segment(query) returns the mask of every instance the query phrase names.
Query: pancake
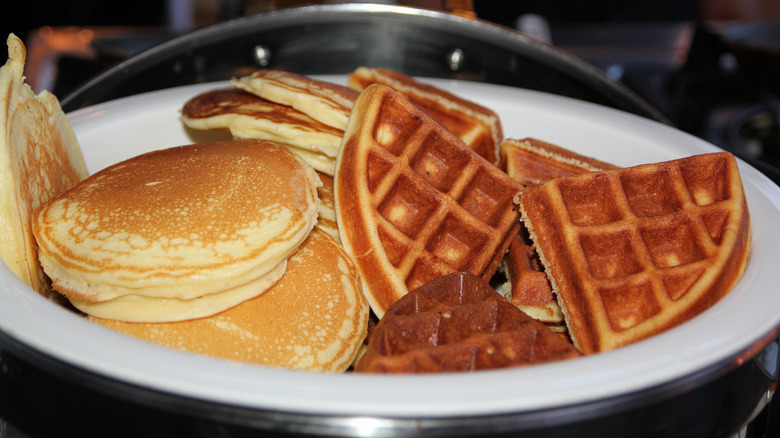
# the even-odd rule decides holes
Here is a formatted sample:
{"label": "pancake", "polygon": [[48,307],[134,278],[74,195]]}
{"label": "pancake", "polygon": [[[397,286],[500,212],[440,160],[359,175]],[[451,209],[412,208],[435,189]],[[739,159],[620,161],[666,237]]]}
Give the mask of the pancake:
{"label": "pancake", "polygon": [[[317,189],[321,184],[314,170],[289,149],[267,142],[236,140],[170,148],[140,155],[97,172],[67,192],[48,202],[34,212],[33,231],[40,247],[39,258],[55,289],[76,302],[103,302],[127,296],[188,300],[231,290],[258,280],[268,274],[298,248],[316,223],[319,204]],[[112,317],[133,321],[143,320],[147,317],[122,306],[113,309]]]}
{"label": "pancake", "polygon": [[37,246],[29,224],[33,210],[53,197],[67,190],[87,176],[87,171],[78,142],[55,96],[46,90],[36,95],[24,81],[24,69],[26,50],[21,40],[12,34],[7,39],[9,58],[0,71],[0,181],[0,257],[15,275],[30,287],[42,294],[48,296],[50,289],[45,275],[38,262]]}
{"label": "pancake", "polygon": [[269,69],[263,69],[242,77],[233,79],[233,83],[235,87],[251,93],[270,101],[291,107],[324,124],[343,131],[349,118],[352,106],[359,93],[347,87],[332,83],[318,80],[302,75],[285,71]]}
{"label": "pancake", "polygon": [[260,296],[246,301],[228,310],[210,317],[179,322],[142,324],[122,322],[91,317],[91,321],[114,330],[152,342],[181,350],[232,360],[270,366],[315,371],[344,371],[349,367],[366,335],[368,319],[368,306],[361,292],[359,276],[350,258],[336,241],[324,232],[315,229],[295,253],[289,259],[287,269],[282,279]]}
{"label": "pancake", "polygon": [[188,100],[182,108],[182,122],[190,128],[205,130],[210,129],[219,129],[228,130],[235,138],[263,140],[286,145],[328,157],[334,162],[341,142],[343,131],[324,125],[294,108],[269,101],[235,88],[211,90],[200,94]]}
{"label": "pancake", "polygon": [[181,321],[213,315],[228,309],[265,291],[275,284],[284,275],[288,260],[284,260],[266,274],[258,278],[222,291],[188,299],[150,297],[137,294],[120,296],[109,300],[97,301],[82,300],[75,296],[71,295],[69,300],[73,307],[86,314],[102,318],[132,322],[160,322]]}
{"label": "pancake", "polygon": [[341,241],[354,258],[362,277],[365,292],[375,314],[380,318],[390,305],[409,291],[441,276],[460,271],[491,279],[520,226],[519,216],[512,199],[523,188],[498,168],[481,157],[456,136],[431,118],[402,95],[384,85],[372,84],[362,92],[354,107],[337,162],[335,181],[336,214]]}
{"label": "pancake", "polygon": [[744,272],[750,253],[750,221],[746,199],[735,157],[727,152],[717,152],[614,170],[587,173],[554,179],[540,186],[527,186],[517,198],[526,225],[563,311],[572,341],[584,354],[602,352],[633,343],[667,330],[692,318],[713,305],[730,290]]}
{"label": "pancake", "polygon": [[499,161],[499,145],[503,138],[503,132],[500,119],[494,111],[474,102],[390,69],[359,67],[348,76],[348,86],[362,92],[370,84],[378,83],[389,87],[403,95],[450,131],[459,137],[476,152],[488,161],[497,165]]}
{"label": "pancake", "polygon": [[[539,185],[556,178],[594,171],[617,169],[614,165],[581,155],[560,146],[534,138],[504,139],[500,146],[501,165],[510,177],[525,186]],[[565,330],[564,316],[550,285],[535,248],[524,227],[513,240],[509,250],[503,262],[507,281],[502,287],[508,291],[512,302],[527,314],[557,330]]]}

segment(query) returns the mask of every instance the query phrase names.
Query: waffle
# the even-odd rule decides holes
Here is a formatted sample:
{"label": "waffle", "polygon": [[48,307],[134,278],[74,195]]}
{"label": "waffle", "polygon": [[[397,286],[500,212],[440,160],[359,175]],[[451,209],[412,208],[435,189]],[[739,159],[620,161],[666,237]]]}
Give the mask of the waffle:
{"label": "waffle", "polygon": [[344,130],[350,115],[351,108],[359,93],[347,87],[325,81],[321,81],[290,72],[270,69],[264,69],[233,80],[234,86],[268,100],[274,102],[291,107],[324,124],[340,130]]}
{"label": "waffle", "polygon": [[343,132],[314,120],[305,114],[293,108],[266,100],[244,91],[232,88],[207,91],[188,100],[182,108],[182,121],[188,127],[201,130],[227,130],[234,138],[243,139],[265,140],[290,147],[316,169],[332,175]]}
{"label": "waffle", "polygon": [[26,50],[22,41],[12,34],[7,39],[9,59],[0,70],[0,164],[0,232],[0,258],[17,277],[34,290],[45,296],[50,296],[50,289],[44,273],[38,262],[37,246],[30,227],[30,219],[35,208],[71,187],[87,176],[87,169],[77,140],[56,97],[46,90],[36,95],[25,81],[24,70]]}
{"label": "waffle", "polygon": [[321,202],[318,220],[316,227],[324,231],[333,237],[338,241],[340,241],[336,219],[334,192],[334,182],[333,177],[322,173],[318,173],[323,186],[318,188],[318,196]]}
{"label": "waffle", "polygon": [[440,278],[412,291],[393,304],[372,332],[366,351],[355,368],[355,372],[396,373],[415,373],[471,371],[531,365],[579,357],[580,353],[569,343],[513,306],[484,280],[471,274],[458,272]]}
{"label": "waffle", "polygon": [[[504,260],[504,268],[508,281],[502,286],[508,292],[512,302],[529,315],[557,330],[565,330],[564,318],[535,249],[524,228],[520,233],[515,237]],[[599,170],[618,169],[614,165],[581,155],[556,145],[533,138],[520,139],[505,139],[500,146],[501,164],[510,177],[524,185],[538,185],[555,178]]]}
{"label": "waffle", "polygon": [[750,243],[749,215],[736,161],[730,153],[720,152],[617,170],[587,173],[553,180],[540,186],[525,188],[518,198],[524,221],[537,248],[565,316],[572,341],[584,353],[607,351],[654,335],[686,321],[709,307],[726,294],[740,277],[747,263]]}
{"label": "waffle", "polygon": [[364,289],[374,312],[380,317],[392,303],[409,291],[443,275],[464,270],[489,280],[496,270],[520,224],[512,199],[522,187],[496,167],[479,156],[457,137],[437,123],[402,95],[383,85],[373,84],[362,92],[354,107],[337,162],[335,184],[337,221],[342,242],[355,259],[364,281]]}
{"label": "waffle", "polygon": [[348,86],[358,90],[363,90],[372,83],[379,83],[392,88],[403,95],[460,138],[482,157],[494,164],[498,164],[499,154],[499,144],[503,138],[503,133],[499,117],[494,111],[485,107],[428,84],[423,83],[403,74],[388,69],[360,67],[348,76]]}

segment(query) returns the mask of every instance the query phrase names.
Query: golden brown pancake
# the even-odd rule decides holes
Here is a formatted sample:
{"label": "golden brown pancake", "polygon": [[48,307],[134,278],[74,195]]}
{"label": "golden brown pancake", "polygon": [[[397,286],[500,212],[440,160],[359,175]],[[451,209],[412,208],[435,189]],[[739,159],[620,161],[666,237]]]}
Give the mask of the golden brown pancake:
{"label": "golden brown pancake", "polygon": [[315,229],[297,251],[289,259],[288,267],[282,279],[262,295],[244,302],[224,312],[205,318],[169,323],[130,323],[94,318],[89,318],[94,322],[114,330],[159,344],[199,354],[269,366],[318,371],[344,371],[349,367],[366,335],[368,319],[368,306],[361,292],[359,276],[350,258],[336,241],[324,232]]}
{"label": "golden brown pancake", "polygon": [[[98,316],[135,321],[148,321],[146,313],[134,311],[135,306],[111,305],[112,300],[140,297],[188,300],[226,292],[262,279],[294,252],[315,225],[319,203],[316,191],[320,183],[315,171],[289,149],[267,142],[237,140],[168,148],[137,156],[96,173],[34,212],[33,231],[40,247],[39,258],[55,289],[76,303],[100,303],[112,311]],[[244,293],[234,304],[248,298]]]}
{"label": "golden brown pancake", "polygon": [[363,279],[365,292],[374,312],[381,317],[390,305],[410,290],[449,273],[463,271],[489,279],[496,270],[520,224],[512,199],[522,187],[498,168],[481,157],[456,136],[436,122],[402,95],[383,85],[373,84],[361,93],[354,107],[337,162],[335,185],[336,212],[341,241],[354,258]]}
{"label": "golden brown pancake", "polygon": [[750,244],[750,222],[747,204],[736,160],[731,153],[719,152],[616,170],[586,173],[552,180],[540,186],[526,187],[518,198],[525,223],[563,310],[572,341],[584,354],[606,351],[652,336],[688,320],[711,306],[727,293],[742,275],[748,260]]}
{"label": "golden brown pancake", "polygon": [[343,131],[346,126],[352,106],[359,93],[347,87],[333,83],[314,79],[303,75],[285,71],[269,69],[264,69],[233,80],[234,86],[268,100],[291,107],[324,124]]}
{"label": "golden brown pancake", "polygon": [[44,202],[68,189],[87,176],[87,171],[78,142],[55,96],[45,90],[36,95],[24,81],[24,69],[26,50],[21,40],[12,34],[7,39],[9,58],[0,71],[0,177],[0,256],[13,273],[33,289],[45,295],[49,293],[48,283],[38,262],[37,247],[30,226],[32,211]]}
{"label": "golden brown pancake", "polygon": [[344,132],[321,123],[294,108],[269,101],[247,92],[233,88],[211,90],[200,94],[187,101],[182,109],[182,121],[189,127],[202,130],[213,129],[228,130],[235,138],[262,140],[290,146],[330,158],[333,164]]}

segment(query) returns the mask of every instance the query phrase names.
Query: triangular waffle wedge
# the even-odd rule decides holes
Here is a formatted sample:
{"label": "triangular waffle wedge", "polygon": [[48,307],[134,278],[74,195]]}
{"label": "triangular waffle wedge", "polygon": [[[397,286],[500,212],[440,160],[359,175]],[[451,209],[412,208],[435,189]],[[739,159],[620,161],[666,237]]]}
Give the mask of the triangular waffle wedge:
{"label": "triangular waffle wedge", "polygon": [[362,92],[354,107],[337,162],[335,181],[337,221],[342,242],[355,259],[364,281],[364,289],[374,312],[380,317],[391,304],[410,290],[441,276],[458,271],[466,271],[487,279],[493,275],[520,225],[518,213],[511,200],[522,187],[496,167],[479,156],[457,137],[437,123],[402,95],[383,85],[374,84]]}
{"label": "triangular waffle wedge", "polygon": [[523,366],[579,357],[580,353],[568,342],[512,305],[482,279],[467,273],[458,272],[442,277],[412,291],[393,304],[371,333],[367,349],[355,368],[356,372],[407,373],[470,371]]}
{"label": "triangular waffle wedge", "polygon": [[340,245],[323,232],[314,229],[294,254],[290,256],[286,271],[280,280],[262,295],[245,301],[220,313],[208,317],[168,323],[132,323],[89,316],[90,320],[113,330],[173,348],[211,356],[268,366],[317,371],[344,371],[350,366],[366,335],[369,309],[360,289],[360,279],[349,257]]}
{"label": "triangular waffle wedge", "polygon": [[[511,178],[524,185],[538,185],[555,178],[593,171],[617,169],[617,166],[587,157],[553,144],[533,138],[505,139],[500,146],[501,163],[503,168]],[[509,293],[512,303],[528,314],[540,321],[557,328],[565,329],[564,318],[535,249],[530,241],[526,230],[522,228],[520,233],[514,239],[504,260],[504,269],[508,280],[503,286]]]}
{"label": "triangular waffle wedge", "polygon": [[47,280],[38,262],[37,246],[29,224],[33,210],[53,197],[65,191],[86,177],[88,172],[77,140],[56,97],[45,90],[36,95],[25,81],[24,70],[26,50],[21,39],[11,34],[7,40],[9,58],[0,72],[0,257],[15,275],[33,289],[48,297],[50,290]]}
{"label": "triangular waffle wedge", "polygon": [[611,170],[618,169],[618,166],[581,155],[560,146],[534,138],[525,138],[523,139],[504,139],[500,145],[501,166],[511,177],[525,186],[542,184],[552,179],[593,171]]}
{"label": "triangular waffle wedge", "polygon": [[266,100],[247,92],[232,88],[207,91],[188,100],[182,108],[181,117],[184,124],[190,128],[204,130],[228,130],[234,138],[243,139],[265,140],[293,147],[307,154],[302,156],[308,161],[313,161],[306,156],[314,155],[318,164],[321,158],[331,163],[331,169],[335,164],[335,159],[344,131],[325,125],[290,107]]}
{"label": "triangular waffle wedge", "polygon": [[348,76],[348,85],[357,90],[362,90],[372,83],[384,84],[402,94],[449,130],[458,136],[476,152],[491,163],[498,164],[499,154],[499,144],[503,138],[503,133],[499,116],[492,110],[431,85],[423,83],[393,70],[378,68],[359,67]]}
{"label": "triangular waffle wedge", "polygon": [[749,214],[736,160],[729,152],[719,152],[694,156],[677,160],[610,171],[587,173],[553,180],[541,186],[525,188],[518,198],[524,221],[535,244],[564,312],[572,340],[583,353],[606,351],[652,336],[684,322],[712,305],[728,292],[742,274],[748,259],[750,243]]}
{"label": "triangular waffle wedge", "polygon": [[291,72],[269,69],[264,69],[242,77],[233,79],[234,86],[268,100],[291,107],[326,125],[339,129],[344,131],[353,104],[359,93],[347,87],[333,83],[318,80]]}

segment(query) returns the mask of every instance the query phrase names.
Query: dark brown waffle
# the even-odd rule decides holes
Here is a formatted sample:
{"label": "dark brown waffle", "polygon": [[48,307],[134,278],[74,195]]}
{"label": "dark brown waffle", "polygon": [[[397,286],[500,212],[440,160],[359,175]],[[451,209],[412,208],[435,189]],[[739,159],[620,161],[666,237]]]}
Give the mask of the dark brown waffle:
{"label": "dark brown waffle", "polygon": [[574,347],[540,323],[532,319],[510,303],[482,279],[467,273],[457,272],[433,281],[409,293],[393,305],[379,322],[371,335],[367,349],[356,367],[357,372],[412,373],[458,371],[470,371],[521,366],[573,358],[581,355]]}
{"label": "dark brown waffle", "polygon": [[735,158],[730,153],[720,152],[611,171],[587,173],[554,180],[541,186],[525,188],[519,200],[524,220],[562,306],[573,342],[584,354],[609,350],[659,333],[685,321],[709,307],[726,294],[740,277],[747,263],[750,243],[749,214]]}
{"label": "dark brown waffle", "polygon": [[464,270],[489,280],[497,268],[520,224],[513,198],[522,187],[496,167],[479,156],[456,136],[445,129],[400,94],[385,86],[374,84],[366,89],[355,104],[338,159],[335,180],[337,217],[342,242],[355,259],[364,281],[364,288],[375,313],[381,317],[390,305],[410,290],[449,273]]}

